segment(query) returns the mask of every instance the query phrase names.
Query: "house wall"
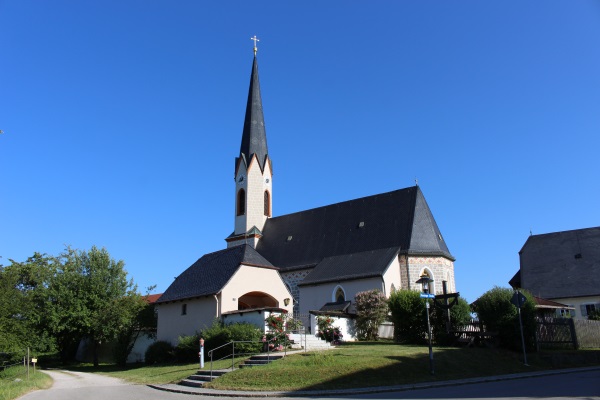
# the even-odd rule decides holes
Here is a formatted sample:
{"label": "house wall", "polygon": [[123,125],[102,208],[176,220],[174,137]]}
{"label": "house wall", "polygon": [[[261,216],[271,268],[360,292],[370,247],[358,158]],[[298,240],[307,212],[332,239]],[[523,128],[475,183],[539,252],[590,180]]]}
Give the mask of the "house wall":
{"label": "house wall", "polygon": [[591,296],[587,297],[581,297],[559,298],[553,299],[551,300],[576,308],[571,312],[571,316],[576,319],[583,320],[587,320],[587,314],[585,311],[587,305],[594,305],[595,309],[600,309],[600,296]]}
{"label": "house wall", "polygon": [[[170,342],[172,345],[176,345],[180,336],[187,336],[192,335],[204,328],[211,326],[214,320],[220,315],[217,302],[213,296],[209,296],[198,299],[192,299],[170,303],[157,304],[158,325],[157,326],[157,340]],[[186,304],[186,314],[182,316],[182,306]]]}
{"label": "house wall", "polygon": [[[241,265],[240,267],[221,291],[221,296],[222,300],[220,306],[221,313],[238,310],[238,299],[245,294],[251,292],[261,292],[266,293],[273,297],[277,302],[276,307],[284,307],[284,299],[293,297],[287,289],[277,270],[273,269],[263,268]],[[288,307],[291,309],[291,302]]]}

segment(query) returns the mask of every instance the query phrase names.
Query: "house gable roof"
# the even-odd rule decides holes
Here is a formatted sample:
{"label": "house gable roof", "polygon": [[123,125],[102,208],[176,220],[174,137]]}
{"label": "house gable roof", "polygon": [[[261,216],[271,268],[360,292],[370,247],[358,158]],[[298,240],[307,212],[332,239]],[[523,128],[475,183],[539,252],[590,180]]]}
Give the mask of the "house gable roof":
{"label": "house gable roof", "polygon": [[250,245],[241,245],[234,247],[207,254],[199,259],[181,274],[174,281],[160,298],[157,303],[163,303],[167,302],[211,295],[219,293],[238,269],[241,264],[258,267],[271,268],[275,268],[272,264],[259,254]]}
{"label": "house gable roof", "polygon": [[263,237],[257,245],[257,251],[282,270],[288,270],[314,267],[325,258],[382,249],[396,248],[402,254],[412,254],[442,256],[454,260],[445,243],[431,212],[419,187],[415,186],[395,191],[362,198],[268,219],[263,229]]}
{"label": "house gable roof", "polygon": [[519,253],[520,257],[520,279],[521,287],[529,291],[534,295],[547,299],[553,299],[573,297],[594,296],[600,295],[600,227],[566,231],[530,236]]}

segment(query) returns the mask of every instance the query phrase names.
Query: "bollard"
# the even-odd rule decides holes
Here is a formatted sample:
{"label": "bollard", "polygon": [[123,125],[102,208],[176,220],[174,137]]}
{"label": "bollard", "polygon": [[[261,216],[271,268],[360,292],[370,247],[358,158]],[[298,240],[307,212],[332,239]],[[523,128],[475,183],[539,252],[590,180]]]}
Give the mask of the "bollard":
{"label": "bollard", "polygon": [[199,354],[200,362],[200,369],[203,369],[204,367],[204,339],[202,338],[201,337],[199,342],[200,348]]}

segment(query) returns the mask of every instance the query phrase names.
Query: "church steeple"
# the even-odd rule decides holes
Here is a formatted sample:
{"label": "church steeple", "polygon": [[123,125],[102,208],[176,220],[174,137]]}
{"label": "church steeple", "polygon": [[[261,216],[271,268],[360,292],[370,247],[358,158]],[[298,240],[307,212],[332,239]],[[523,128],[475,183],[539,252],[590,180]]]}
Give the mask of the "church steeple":
{"label": "church steeple", "polygon": [[272,165],[268,152],[259,80],[258,75],[257,53],[256,43],[259,39],[255,38],[254,54],[246,110],[239,156],[235,159],[235,230],[226,240],[229,247],[244,244],[248,244],[254,247],[262,236],[262,230],[267,219],[272,215]]}
{"label": "church steeple", "polygon": [[259,79],[257,59],[255,54],[252,67],[249,90],[246,109],[240,151],[240,157],[244,157],[247,165],[249,165],[253,155],[256,155],[261,171],[264,167],[268,152],[264,119]]}

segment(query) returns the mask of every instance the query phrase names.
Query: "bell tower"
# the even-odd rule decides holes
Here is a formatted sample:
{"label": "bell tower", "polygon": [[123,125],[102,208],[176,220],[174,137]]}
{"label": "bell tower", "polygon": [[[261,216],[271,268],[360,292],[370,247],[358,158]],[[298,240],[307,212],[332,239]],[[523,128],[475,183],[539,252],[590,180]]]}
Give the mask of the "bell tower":
{"label": "bell tower", "polygon": [[256,43],[258,39],[254,35],[254,55],[251,73],[249,90],[239,155],[235,160],[235,168],[234,175],[235,183],[234,232],[226,239],[229,247],[245,244],[255,247],[258,241],[262,236],[262,230],[266,221],[272,215],[272,164],[268,152],[266,134],[259,81]]}

